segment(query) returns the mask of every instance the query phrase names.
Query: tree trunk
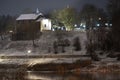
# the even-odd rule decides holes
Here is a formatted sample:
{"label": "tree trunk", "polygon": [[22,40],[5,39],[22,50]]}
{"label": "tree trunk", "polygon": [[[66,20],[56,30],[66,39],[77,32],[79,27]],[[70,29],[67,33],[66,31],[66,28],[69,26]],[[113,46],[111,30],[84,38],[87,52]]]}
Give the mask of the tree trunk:
{"label": "tree trunk", "polygon": [[32,40],[34,48],[35,46],[34,36],[35,36],[33,32],[32,36]]}
{"label": "tree trunk", "polygon": [[2,33],[0,36],[1,36],[1,40],[3,40],[4,39]]}

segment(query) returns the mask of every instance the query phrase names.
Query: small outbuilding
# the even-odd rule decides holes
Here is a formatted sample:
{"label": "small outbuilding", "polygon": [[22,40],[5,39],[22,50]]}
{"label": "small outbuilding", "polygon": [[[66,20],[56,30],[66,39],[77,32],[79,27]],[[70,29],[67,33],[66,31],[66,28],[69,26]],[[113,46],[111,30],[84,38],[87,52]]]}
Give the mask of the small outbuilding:
{"label": "small outbuilding", "polygon": [[33,35],[45,30],[51,30],[51,20],[47,18],[45,18],[45,16],[41,13],[39,13],[38,8],[36,12],[36,13],[25,14],[21,14],[16,20],[16,25],[15,29],[16,31],[15,32],[17,33],[15,33],[17,37],[19,37],[21,40],[21,37],[27,37],[28,38],[32,36],[30,35]]}

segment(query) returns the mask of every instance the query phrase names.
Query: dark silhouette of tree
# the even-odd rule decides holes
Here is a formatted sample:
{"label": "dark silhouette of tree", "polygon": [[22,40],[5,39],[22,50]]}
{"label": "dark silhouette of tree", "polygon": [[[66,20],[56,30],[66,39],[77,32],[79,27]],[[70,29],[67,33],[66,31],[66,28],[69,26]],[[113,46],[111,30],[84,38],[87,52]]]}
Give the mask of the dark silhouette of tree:
{"label": "dark silhouette of tree", "polygon": [[119,16],[120,10],[117,12],[116,12],[112,19],[113,26],[112,29],[112,33],[114,45],[114,49],[118,51],[120,51],[120,14]]}
{"label": "dark silhouette of tree", "polygon": [[58,52],[58,48],[57,41],[54,41],[53,44],[54,53],[57,54]]}
{"label": "dark silhouette of tree", "polygon": [[98,9],[95,5],[91,4],[85,4],[79,14],[80,18],[79,17],[80,21],[84,21],[86,24],[86,29],[94,28],[96,25],[96,23],[102,24],[99,26],[104,26],[104,24],[106,20],[106,14],[103,9],[99,8]]}
{"label": "dark silhouette of tree", "polygon": [[7,32],[11,30],[14,31],[15,31],[15,26],[16,18],[17,17],[8,15],[7,18],[7,22],[6,20],[7,25],[6,30]]}
{"label": "dark silhouette of tree", "polygon": [[5,16],[7,15],[3,15],[1,16],[0,17],[0,33],[1,39],[4,39],[4,34],[10,30],[13,30],[14,26],[15,18],[9,15]]}
{"label": "dark silhouette of tree", "polygon": [[81,44],[79,38],[80,37],[76,37],[73,42],[73,46],[75,47],[75,51],[80,51],[81,49]]}
{"label": "dark silhouette of tree", "polygon": [[4,14],[2,17],[1,15],[0,24],[0,32],[1,38],[3,41],[3,35],[5,31],[6,23],[6,16]]}
{"label": "dark silhouette of tree", "polygon": [[120,0],[108,0],[107,9],[109,15],[111,18],[114,14],[114,13],[118,12],[119,9],[120,11]]}
{"label": "dark silhouette of tree", "polygon": [[119,16],[120,10],[120,0],[107,0],[109,1],[107,6],[108,14],[109,12],[109,17],[111,17],[112,21],[112,25],[111,29],[112,27],[111,34],[113,42],[113,49],[116,51],[120,51],[120,35],[119,37],[120,31],[120,14]]}
{"label": "dark silhouette of tree", "polygon": [[36,22],[33,21],[29,26],[28,29],[29,27],[28,32],[29,33],[27,33],[31,40],[32,40],[33,46],[33,47],[37,47],[37,44],[35,44],[35,40],[38,36],[38,33],[40,33],[39,36],[41,36],[41,34],[38,30],[40,29],[36,28],[37,25]]}
{"label": "dark silhouette of tree", "polygon": [[98,13],[97,15],[98,12],[96,6],[95,6],[91,4],[86,4],[86,6],[85,4],[80,12],[80,18],[84,20],[86,23],[87,30],[88,29],[91,27],[93,27],[93,23],[97,18],[98,20]]}
{"label": "dark silhouette of tree", "polygon": [[[102,27],[103,27],[106,21],[106,15],[103,9],[98,8],[95,6],[91,4],[87,4],[85,5],[84,5],[80,13],[80,17],[81,21],[80,19],[81,22],[83,19],[86,24],[87,40],[88,38],[86,45],[87,52],[91,57],[92,59],[98,61],[99,59],[95,52],[95,50],[99,49],[97,48],[102,48],[99,46],[102,46],[97,44],[102,43],[103,43],[104,38],[101,37],[101,41],[99,41],[98,42],[97,37],[99,38],[96,33],[98,32],[93,28],[96,28],[96,23],[99,23],[101,28]],[[102,34],[98,35],[101,36],[102,36]]]}

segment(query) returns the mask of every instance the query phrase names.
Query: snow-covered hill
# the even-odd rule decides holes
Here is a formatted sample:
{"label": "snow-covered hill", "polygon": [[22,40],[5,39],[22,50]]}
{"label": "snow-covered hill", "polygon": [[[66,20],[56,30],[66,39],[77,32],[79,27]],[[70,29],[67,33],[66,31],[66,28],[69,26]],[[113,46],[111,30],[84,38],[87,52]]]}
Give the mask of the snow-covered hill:
{"label": "snow-covered hill", "polygon": [[[59,33],[58,35],[56,32],[48,31],[44,31],[46,32],[42,32],[42,34],[39,39],[36,39],[35,41],[35,45],[36,43],[37,47],[33,47],[32,42],[32,40],[20,41],[10,41],[10,39],[2,40],[0,40],[0,54],[19,54],[17,55],[27,54],[29,50],[31,54],[49,54],[48,51],[48,49],[51,49],[51,53],[50,54],[54,53],[53,52],[53,43],[56,39],[57,41],[58,36],[62,36],[62,38],[67,39],[69,40],[71,44],[70,46],[65,48],[65,52],[66,51],[64,54],[68,53],[72,54],[71,53],[73,54],[74,50],[73,52],[73,45],[72,47],[73,41],[73,40],[75,37],[79,37],[81,44],[81,48],[82,48],[81,52],[77,52],[75,53],[84,54],[86,52],[85,49],[85,43],[87,39],[86,34],[86,32],[78,32],[74,31]],[[59,55],[60,53],[63,54],[60,50],[59,51]]]}

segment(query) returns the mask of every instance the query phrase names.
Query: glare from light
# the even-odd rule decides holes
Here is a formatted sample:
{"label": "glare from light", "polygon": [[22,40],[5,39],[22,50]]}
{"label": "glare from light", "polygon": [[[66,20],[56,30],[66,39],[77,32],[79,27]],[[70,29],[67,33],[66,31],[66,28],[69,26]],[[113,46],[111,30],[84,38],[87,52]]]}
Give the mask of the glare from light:
{"label": "glare from light", "polygon": [[108,23],[105,23],[106,26],[108,26]]}
{"label": "glare from light", "polygon": [[55,29],[52,29],[52,31],[55,31]]}
{"label": "glare from light", "polygon": [[112,26],[112,24],[109,25]]}
{"label": "glare from light", "polygon": [[101,24],[97,24],[98,28],[100,25]]}
{"label": "glare from light", "polygon": [[87,25],[83,25],[84,29],[86,26]]}
{"label": "glare from light", "polygon": [[31,50],[26,51],[29,53],[31,53]]}
{"label": "glare from light", "polygon": [[77,27],[77,24],[73,25],[76,27]]}
{"label": "glare from light", "polygon": [[100,16],[99,19],[100,20],[101,20]]}

